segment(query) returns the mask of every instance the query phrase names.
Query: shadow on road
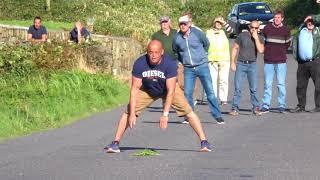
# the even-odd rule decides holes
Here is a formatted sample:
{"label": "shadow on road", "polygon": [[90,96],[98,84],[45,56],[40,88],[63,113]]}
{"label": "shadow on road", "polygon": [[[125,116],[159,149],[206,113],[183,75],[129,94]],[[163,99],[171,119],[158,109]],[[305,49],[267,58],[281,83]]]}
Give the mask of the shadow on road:
{"label": "shadow on road", "polygon": [[145,147],[120,147],[120,150],[123,151],[129,151],[142,150],[149,149],[155,151],[171,151],[186,152],[198,152],[200,151],[194,150],[179,149],[175,149],[161,148],[155,148],[151,147],[153,148]]}
{"label": "shadow on road", "polygon": [[[163,109],[162,108],[158,110],[148,110],[148,112],[163,112]],[[170,113],[176,113],[176,112],[172,110],[170,111],[168,112]]]}
{"label": "shadow on road", "polygon": [[[159,121],[142,121],[142,123],[151,124],[159,124]],[[182,121],[169,121],[168,124],[179,124],[184,125],[186,124],[182,124]],[[207,122],[209,121],[203,122],[203,121],[200,123],[205,124],[218,124],[214,121]]]}

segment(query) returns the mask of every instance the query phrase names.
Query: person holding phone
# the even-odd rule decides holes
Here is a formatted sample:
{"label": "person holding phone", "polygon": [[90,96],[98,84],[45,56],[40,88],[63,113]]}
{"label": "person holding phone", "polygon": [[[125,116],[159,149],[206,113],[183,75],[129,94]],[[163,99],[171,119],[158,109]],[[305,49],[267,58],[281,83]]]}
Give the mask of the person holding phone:
{"label": "person holding phone", "polygon": [[260,23],[255,20],[250,23],[249,27],[249,31],[247,30],[242,31],[238,36],[233,45],[231,55],[231,62],[230,67],[232,71],[235,71],[234,82],[234,87],[235,87],[233,99],[231,112],[228,114],[234,116],[239,115],[239,106],[241,97],[243,82],[244,77],[247,76],[248,81],[250,90],[250,94],[253,114],[257,115],[261,115],[257,93],[257,80],[258,82],[257,65],[256,61],[257,59],[257,53],[264,53],[264,38],[258,34]]}

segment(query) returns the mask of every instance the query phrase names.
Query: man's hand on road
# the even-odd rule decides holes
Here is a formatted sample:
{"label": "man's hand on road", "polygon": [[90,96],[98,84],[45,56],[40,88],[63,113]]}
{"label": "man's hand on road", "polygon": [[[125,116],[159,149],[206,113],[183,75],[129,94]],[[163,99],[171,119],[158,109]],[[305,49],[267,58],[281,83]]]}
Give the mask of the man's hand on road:
{"label": "man's hand on road", "polygon": [[136,115],[134,114],[130,115],[129,116],[129,126],[132,130],[133,126],[135,126],[136,122]]}
{"label": "man's hand on road", "polygon": [[168,116],[163,116],[163,114],[160,118],[160,129],[165,130],[167,128],[168,120]]}

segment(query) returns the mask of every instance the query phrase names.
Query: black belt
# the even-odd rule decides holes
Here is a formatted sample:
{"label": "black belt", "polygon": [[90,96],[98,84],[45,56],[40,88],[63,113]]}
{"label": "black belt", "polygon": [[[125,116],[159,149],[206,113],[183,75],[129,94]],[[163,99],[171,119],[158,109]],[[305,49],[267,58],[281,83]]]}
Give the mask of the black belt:
{"label": "black belt", "polygon": [[310,62],[315,60],[315,58],[314,58],[310,59],[307,59],[303,61]]}
{"label": "black belt", "polygon": [[240,62],[244,64],[250,64],[255,62],[257,61],[246,61],[238,60],[238,62]]}
{"label": "black belt", "polygon": [[314,61],[319,60],[320,58],[313,58],[311,59],[301,60],[297,63],[302,64]]}

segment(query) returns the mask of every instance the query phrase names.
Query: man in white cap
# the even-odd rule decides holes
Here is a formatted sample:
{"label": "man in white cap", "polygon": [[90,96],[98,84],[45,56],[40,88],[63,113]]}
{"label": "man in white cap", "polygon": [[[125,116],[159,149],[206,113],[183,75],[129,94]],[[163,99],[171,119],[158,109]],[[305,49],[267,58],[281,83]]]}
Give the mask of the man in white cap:
{"label": "man in white cap", "polygon": [[205,34],[201,31],[196,28],[192,27],[187,15],[179,18],[179,26],[180,30],[174,38],[173,43],[173,50],[176,54],[179,61],[183,64],[184,68],[184,93],[188,101],[190,106],[194,109],[193,98],[193,94],[195,85],[195,81],[198,76],[201,82],[201,83],[205,90],[212,115],[217,121],[219,125],[224,123],[223,117],[222,119],[221,114],[218,104],[212,85],[212,81],[208,65],[208,49],[210,44]]}

